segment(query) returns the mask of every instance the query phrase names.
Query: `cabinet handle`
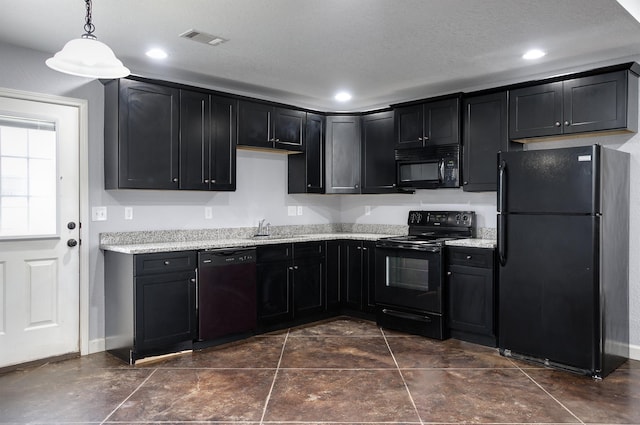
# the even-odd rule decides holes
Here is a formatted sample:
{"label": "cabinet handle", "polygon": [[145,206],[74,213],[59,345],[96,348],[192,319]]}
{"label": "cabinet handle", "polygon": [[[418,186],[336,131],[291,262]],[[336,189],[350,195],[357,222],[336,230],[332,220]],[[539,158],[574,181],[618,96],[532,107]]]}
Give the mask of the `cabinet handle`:
{"label": "cabinet handle", "polygon": [[423,140],[426,141],[430,140],[429,139],[429,137],[428,136],[424,136]]}
{"label": "cabinet handle", "polygon": [[359,185],[357,184],[353,187],[357,189],[358,187],[359,189]]}
{"label": "cabinet handle", "polygon": [[422,141],[424,139],[422,137],[418,137],[418,141]]}
{"label": "cabinet handle", "polygon": [[308,186],[306,187],[309,187],[310,189],[311,185],[310,183],[306,185]]}
{"label": "cabinet handle", "polygon": [[450,272],[449,270],[447,273],[448,276],[451,276],[452,274],[451,270]]}
{"label": "cabinet handle", "polygon": [[558,127],[562,126],[561,125],[561,124],[558,120],[556,123],[555,121],[555,126]]}
{"label": "cabinet handle", "polygon": [[214,179],[210,179],[209,182],[213,184],[217,183],[216,182],[216,180]]}
{"label": "cabinet handle", "polygon": [[204,182],[205,183],[209,183],[209,179],[205,179]]}
{"label": "cabinet handle", "polygon": [[466,258],[468,260],[472,259],[472,256],[471,255],[467,255]]}
{"label": "cabinet handle", "polygon": [[357,248],[357,250],[361,250],[362,249],[359,245]]}
{"label": "cabinet handle", "polygon": [[180,180],[177,178],[178,177],[172,179],[173,182],[177,182]]}
{"label": "cabinet handle", "polygon": [[294,270],[298,270],[299,267],[298,266],[294,266],[293,268]]}
{"label": "cabinet handle", "polygon": [[566,126],[570,126],[571,125],[569,121],[565,121],[564,124]]}
{"label": "cabinet handle", "polygon": [[369,249],[367,247],[363,247],[362,249],[363,251],[367,251]]}
{"label": "cabinet handle", "polygon": [[196,279],[195,278],[191,278],[190,281],[192,283],[196,283]]}
{"label": "cabinet handle", "polygon": [[170,261],[169,260],[165,260],[164,263],[164,265],[170,265]]}

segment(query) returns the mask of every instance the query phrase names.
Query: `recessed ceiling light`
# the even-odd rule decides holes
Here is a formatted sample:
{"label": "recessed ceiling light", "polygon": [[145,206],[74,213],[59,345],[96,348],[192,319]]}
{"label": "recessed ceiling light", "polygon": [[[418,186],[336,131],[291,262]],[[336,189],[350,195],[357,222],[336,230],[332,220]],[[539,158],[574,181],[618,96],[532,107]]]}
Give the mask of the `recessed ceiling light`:
{"label": "recessed ceiling light", "polygon": [[146,52],[146,55],[151,58],[156,59],[164,59],[168,57],[167,53],[163,50],[158,48],[152,48]]}
{"label": "recessed ceiling light", "polygon": [[352,95],[349,93],[345,91],[340,91],[342,92],[338,92],[334,97],[335,100],[341,102],[346,102],[352,99]]}
{"label": "recessed ceiling light", "polygon": [[528,51],[522,56],[523,59],[530,60],[538,59],[546,55],[546,52],[543,51],[539,49],[532,49]]}

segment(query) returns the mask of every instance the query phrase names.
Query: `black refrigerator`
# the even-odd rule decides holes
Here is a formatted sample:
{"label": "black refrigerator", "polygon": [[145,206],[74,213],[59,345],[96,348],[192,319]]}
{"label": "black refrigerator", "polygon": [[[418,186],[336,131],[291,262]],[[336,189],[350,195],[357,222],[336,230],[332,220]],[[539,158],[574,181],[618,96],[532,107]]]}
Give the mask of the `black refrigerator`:
{"label": "black refrigerator", "polygon": [[629,355],[629,313],[628,300],[629,256],[629,155],[624,152],[593,145],[578,147],[500,153],[498,157],[498,200],[499,314],[498,343],[501,355],[525,359],[599,378],[603,377],[625,362]]}

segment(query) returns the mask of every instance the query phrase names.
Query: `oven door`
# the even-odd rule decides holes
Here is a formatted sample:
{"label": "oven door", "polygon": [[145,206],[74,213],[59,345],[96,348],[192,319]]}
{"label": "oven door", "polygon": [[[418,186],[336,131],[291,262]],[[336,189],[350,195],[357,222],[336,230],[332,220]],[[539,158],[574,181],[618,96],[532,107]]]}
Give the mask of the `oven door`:
{"label": "oven door", "polygon": [[437,246],[415,249],[399,247],[376,246],[376,304],[401,307],[423,312],[442,313],[442,285],[443,259],[441,247]]}

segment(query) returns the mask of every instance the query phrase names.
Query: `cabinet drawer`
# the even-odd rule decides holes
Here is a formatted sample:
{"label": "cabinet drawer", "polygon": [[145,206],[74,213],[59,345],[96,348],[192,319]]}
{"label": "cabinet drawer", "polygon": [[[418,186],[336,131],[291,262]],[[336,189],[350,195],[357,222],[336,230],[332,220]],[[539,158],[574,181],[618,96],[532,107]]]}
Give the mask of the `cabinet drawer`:
{"label": "cabinet drawer", "polygon": [[453,265],[461,265],[470,267],[493,268],[493,264],[494,250],[487,248],[462,248],[454,247],[456,248],[449,247],[447,251],[448,253],[448,264]]}
{"label": "cabinet drawer", "polygon": [[313,242],[303,242],[294,244],[294,257],[297,258],[324,257],[325,253],[325,242],[321,241],[315,241]]}
{"label": "cabinet drawer", "polygon": [[279,261],[284,261],[292,259],[293,253],[292,244],[288,243],[289,244],[281,244],[258,246],[256,250],[257,254],[257,262],[261,263]]}
{"label": "cabinet drawer", "polygon": [[137,276],[177,271],[187,271],[196,269],[196,255],[195,251],[181,251],[177,252],[160,253],[135,255],[135,266],[134,275]]}

